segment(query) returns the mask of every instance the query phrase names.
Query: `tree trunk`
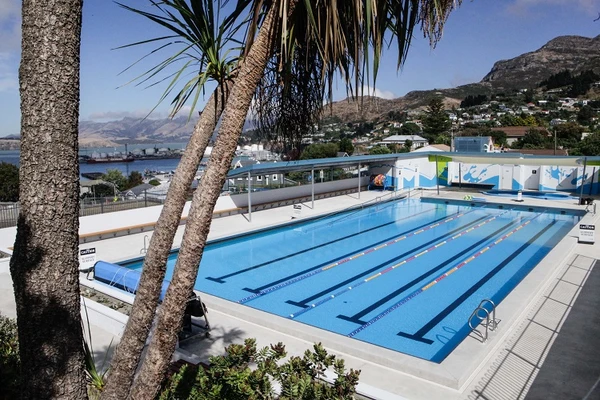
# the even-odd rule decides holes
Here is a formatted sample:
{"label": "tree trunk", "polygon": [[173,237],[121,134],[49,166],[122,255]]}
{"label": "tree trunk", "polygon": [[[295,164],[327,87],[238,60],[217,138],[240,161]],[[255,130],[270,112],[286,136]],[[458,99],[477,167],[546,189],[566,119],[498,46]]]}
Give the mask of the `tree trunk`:
{"label": "tree trunk", "polygon": [[21,121],[20,186],[21,205],[13,256],[10,263],[15,295],[22,374],[22,388],[21,395],[23,399],[87,399],[80,306],[78,260],[79,194],[78,141],[80,44],[82,0],[24,0],[22,6],[22,55],[20,69]]}
{"label": "tree trunk", "polygon": [[179,223],[189,189],[221,113],[223,105],[221,99],[227,99],[228,87],[225,86],[222,97],[221,89],[217,88],[210,97],[197,123],[171,183],[164,206],[151,239],[147,254],[144,261],[143,271],[129,319],[120,342],[112,359],[110,373],[102,398],[118,400],[126,398],[133,381],[134,375],[153,320],[166,270],[166,264]]}
{"label": "tree trunk", "polygon": [[[177,343],[177,335],[181,327],[185,305],[193,288],[212,219],[213,210],[228,173],[251,101],[269,58],[271,57],[277,24],[278,6],[276,2],[264,20],[258,36],[242,66],[226,105],[218,137],[207,168],[200,185],[194,194],[193,200],[175,270],[164,300],[158,314],[158,320],[150,345],[139,374],[135,380],[130,394],[132,399],[153,399],[157,394]],[[290,0],[289,12],[292,12],[297,0]]]}

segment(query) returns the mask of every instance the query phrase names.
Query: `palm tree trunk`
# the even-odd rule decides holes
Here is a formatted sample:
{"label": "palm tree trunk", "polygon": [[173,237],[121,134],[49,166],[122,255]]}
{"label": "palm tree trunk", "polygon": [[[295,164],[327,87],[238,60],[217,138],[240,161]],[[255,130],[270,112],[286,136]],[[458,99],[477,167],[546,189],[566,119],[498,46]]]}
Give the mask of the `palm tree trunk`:
{"label": "palm tree trunk", "polygon": [[[177,335],[181,327],[184,309],[197,277],[198,269],[212,220],[212,212],[226,179],[252,98],[273,50],[273,42],[277,25],[278,4],[275,2],[264,20],[258,36],[243,64],[226,106],[218,137],[207,168],[200,185],[194,194],[192,204],[176,266],[169,288],[158,314],[158,321],[146,356],[142,364],[139,374],[135,380],[130,395],[134,399],[151,399],[157,395],[177,342]],[[292,12],[297,0],[290,0],[288,15]]]}
{"label": "palm tree trunk", "polygon": [[102,394],[102,399],[120,400],[126,397],[131,386],[157,307],[162,283],[165,277],[166,265],[175,234],[179,226],[181,216],[189,189],[223,108],[222,99],[227,100],[228,88],[226,84],[222,91],[219,86],[211,95],[197,123],[171,183],[164,206],[155,228],[144,262],[143,270],[131,313],[123,335],[111,363],[111,368],[106,387]]}
{"label": "palm tree trunk", "polygon": [[80,309],[78,244],[79,186],[78,144],[80,41],[82,10],[82,0],[50,0],[44,1],[24,0],[22,4],[22,55],[20,67],[21,120],[20,193],[21,206],[13,255],[9,264],[15,292],[22,377],[21,399],[87,399]]}

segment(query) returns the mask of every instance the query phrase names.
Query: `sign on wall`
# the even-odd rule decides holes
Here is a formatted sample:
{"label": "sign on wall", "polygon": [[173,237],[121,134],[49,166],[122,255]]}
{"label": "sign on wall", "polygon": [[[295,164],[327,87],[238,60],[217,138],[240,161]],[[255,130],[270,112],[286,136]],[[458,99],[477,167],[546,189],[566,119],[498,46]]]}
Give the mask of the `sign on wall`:
{"label": "sign on wall", "polygon": [[581,243],[592,243],[592,245],[595,241],[595,225],[591,224],[580,224],[579,227],[579,237],[578,241]]}
{"label": "sign on wall", "polygon": [[80,249],[80,265],[79,269],[84,272],[92,268],[96,262],[96,248],[90,248],[86,249]]}

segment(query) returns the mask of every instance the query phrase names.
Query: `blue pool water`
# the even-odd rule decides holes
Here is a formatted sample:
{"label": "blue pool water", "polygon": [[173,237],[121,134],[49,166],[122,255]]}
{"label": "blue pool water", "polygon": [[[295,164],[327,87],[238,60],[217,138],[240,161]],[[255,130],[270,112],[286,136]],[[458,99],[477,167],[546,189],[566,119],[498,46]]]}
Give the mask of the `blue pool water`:
{"label": "blue pool water", "polygon": [[[439,363],[469,334],[468,318],[483,298],[488,298],[498,304],[562,238],[581,217],[576,215],[537,209],[510,209],[515,205],[477,207],[412,200],[404,200],[380,204],[372,207],[209,244],[204,253],[195,287],[199,290],[228,300],[373,344]],[[167,280],[171,275],[178,255],[175,251],[168,260]],[[142,268],[139,260],[123,264],[131,268]]]}

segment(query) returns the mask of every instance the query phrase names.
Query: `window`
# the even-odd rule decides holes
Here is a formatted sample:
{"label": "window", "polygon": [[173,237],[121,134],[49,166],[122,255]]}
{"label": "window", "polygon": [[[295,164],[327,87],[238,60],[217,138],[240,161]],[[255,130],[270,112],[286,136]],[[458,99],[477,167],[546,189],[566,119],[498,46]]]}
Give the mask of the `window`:
{"label": "window", "polygon": [[278,176],[277,175],[273,175],[272,178],[273,181],[277,181],[278,180]]}
{"label": "window", "polygon": [[262,181],[262,176],[258,175],[260,176],[257,176],[257,181]]}

